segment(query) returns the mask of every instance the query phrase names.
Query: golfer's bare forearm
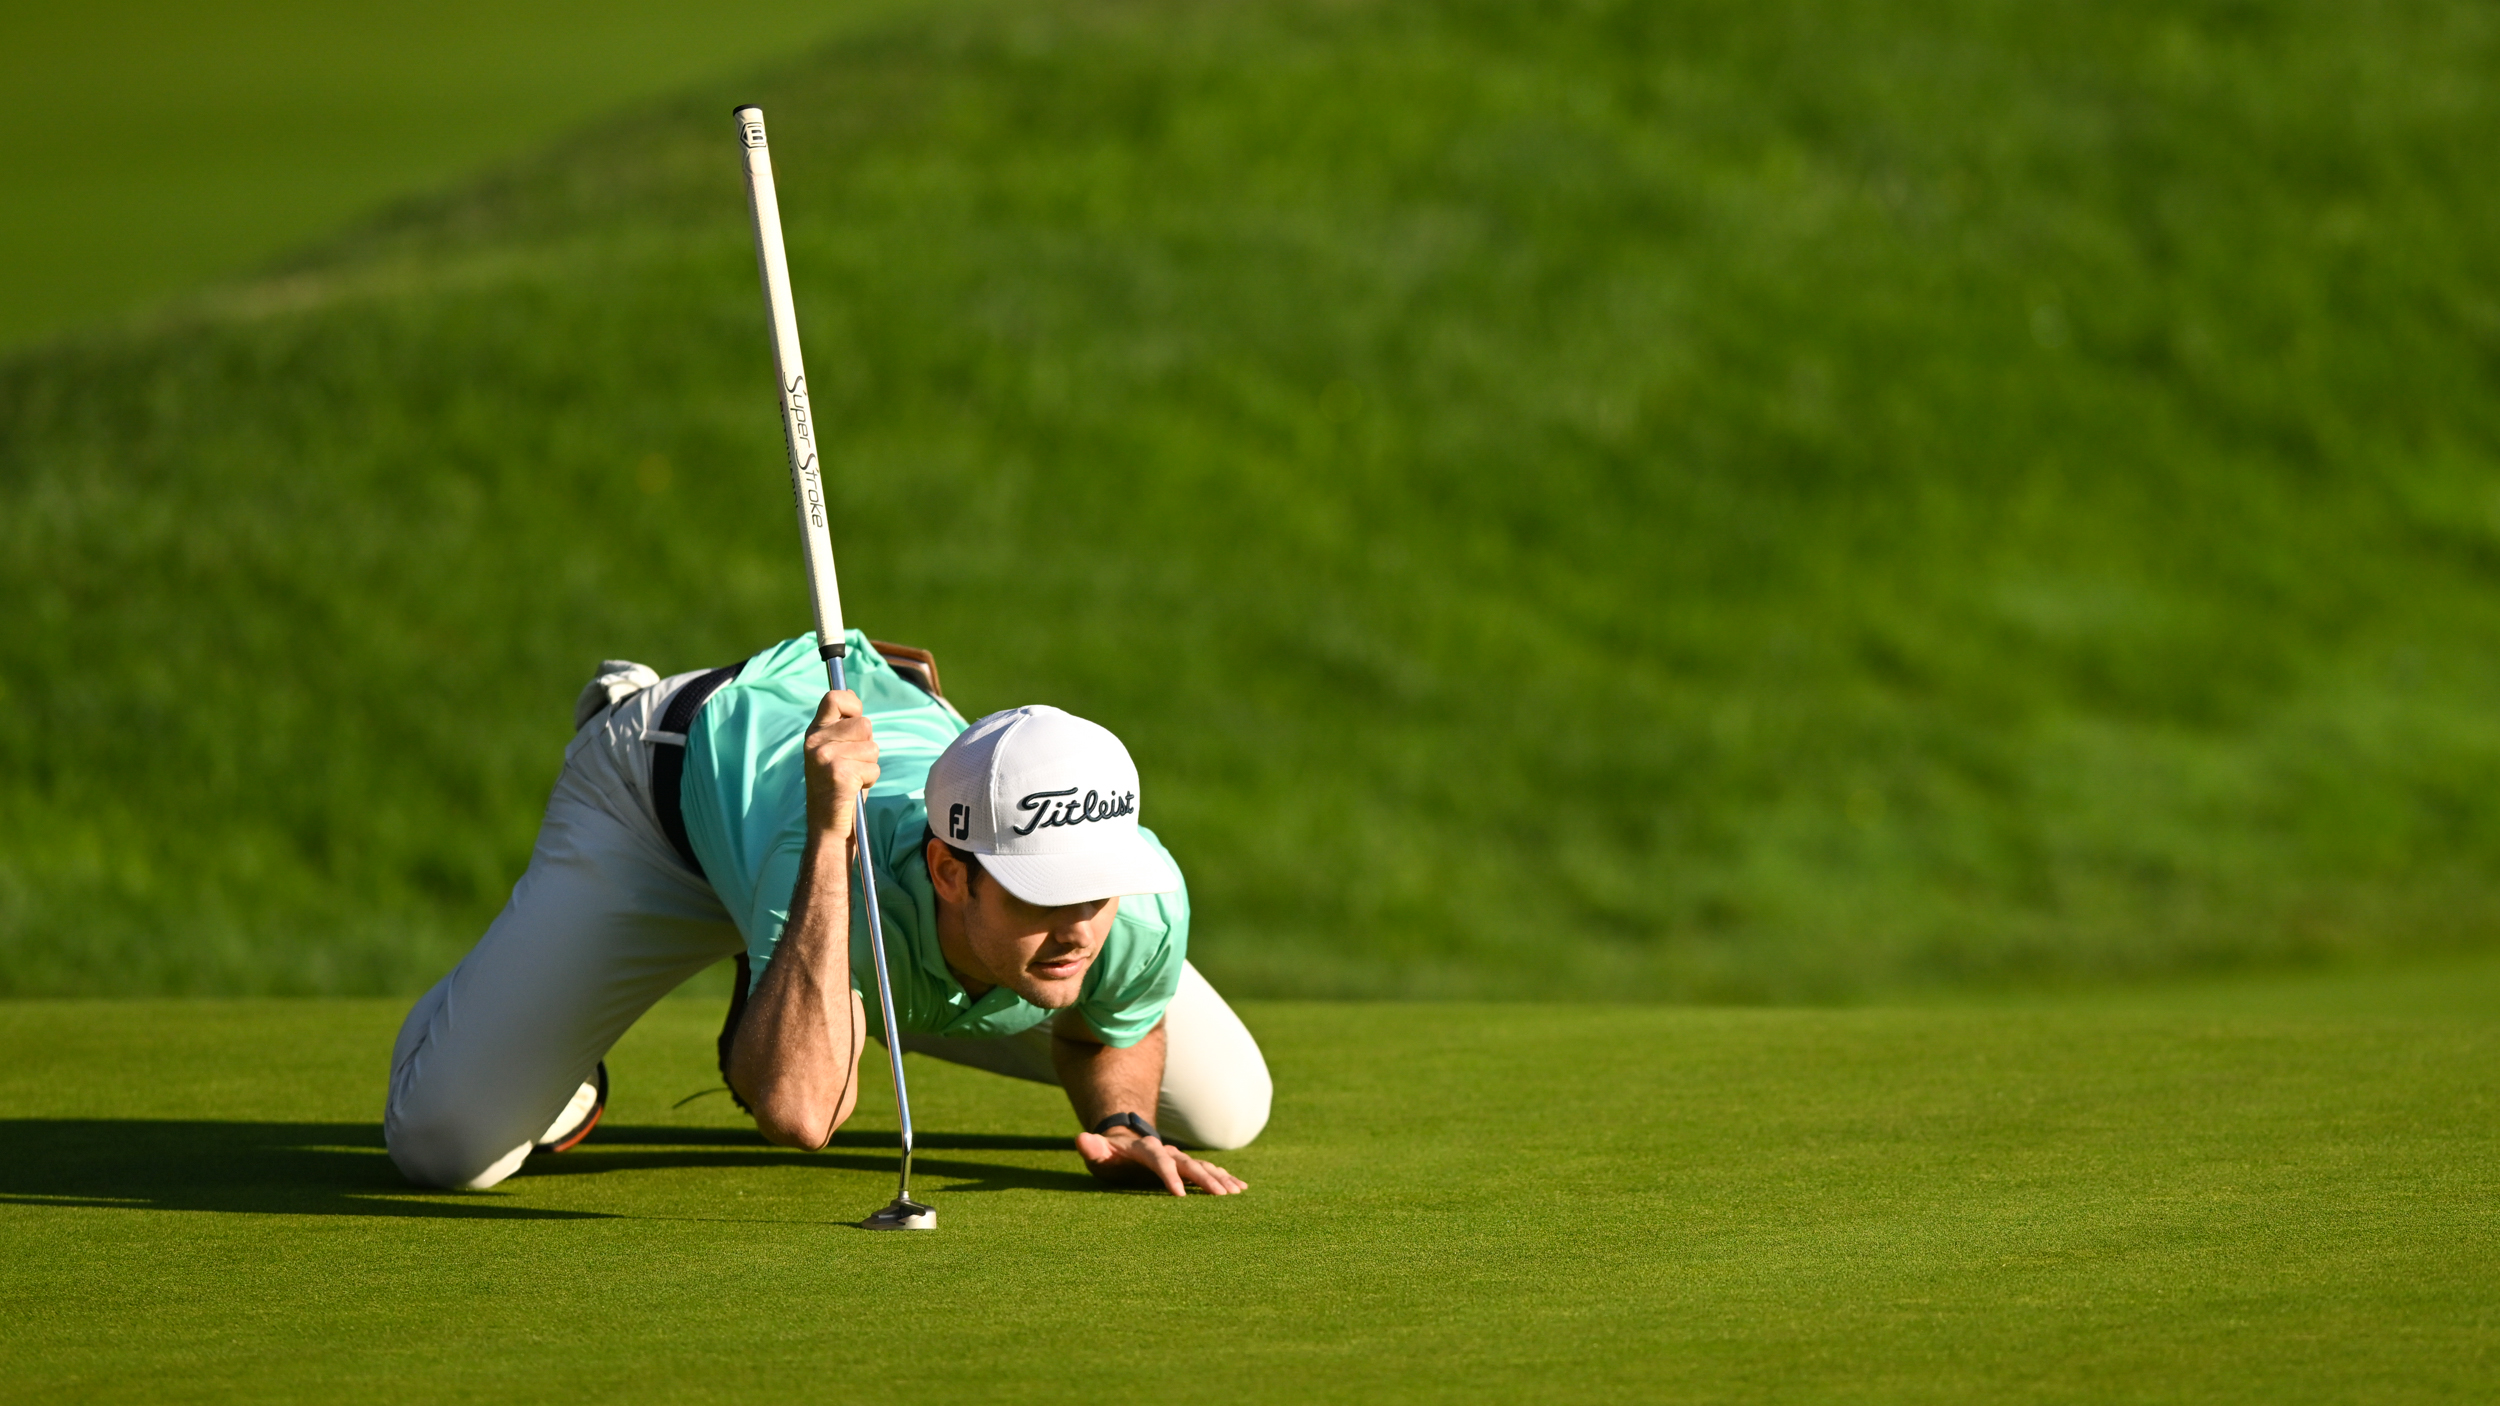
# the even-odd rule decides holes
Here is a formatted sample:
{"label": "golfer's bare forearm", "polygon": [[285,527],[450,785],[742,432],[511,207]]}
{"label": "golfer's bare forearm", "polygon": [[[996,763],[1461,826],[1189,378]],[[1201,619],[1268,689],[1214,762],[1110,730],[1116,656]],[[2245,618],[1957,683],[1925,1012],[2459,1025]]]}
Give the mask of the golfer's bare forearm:
{"label": "golfer's bare forearm", "polygon": [[1121,1048],[1059,1034],[1052,1041],[1055,1068],[1081,1125],[1089,1129],[1106,1117],[1129,1111],[1151,1121],[1158,1102],[1165,1062],[1166,1038],[1164,1026],[1160,1023],[1131,1047]]}
{"label": "golfer's bare forearm", "polygon": [[864,1037],[850,985],[847,843],[819,841],[820,831],[805,850],[790,916],[771,961],[748,1001],[732,1046],[731,1081],[753,1111],[760,1131],[773,1143],[813,1149],[824,1146],[855,1105],[857,1063]]}

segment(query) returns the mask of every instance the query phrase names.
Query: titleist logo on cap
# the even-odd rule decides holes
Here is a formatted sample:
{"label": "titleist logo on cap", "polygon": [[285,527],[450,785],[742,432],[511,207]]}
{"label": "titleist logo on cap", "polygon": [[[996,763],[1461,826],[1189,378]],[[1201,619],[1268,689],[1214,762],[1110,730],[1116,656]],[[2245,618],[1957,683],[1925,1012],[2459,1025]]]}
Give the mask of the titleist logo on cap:
{"label": "titleist logo on cap", "polygon": [[1034,819],[1021,826],[1012,827],[1012,833],[1019,836],[1029,835],[1037,829],[1074,825],[1132,815],[1136,812],[1136,794],[1132,791],[1104,798],[1097,791],[1087,790],[1080,801],[1061,800],[1075,795],[1077,788],[1070,788],[1027,794],[1016,804],[1019,812],[1036,812]]}
{"label": "titleist logo on cap", "polygon": [[949,845],[971,852],[1019,898],[1045,905],[1092,901],[1130,894],[1170,892],[1182,887],[1178,871],[1160,847],[1137,828],[1142,798],[1134,762],[1118,739],[1101,726],[1051,707],[1035,705],[988,715],[955,738],[931,768],[924,795],[932,825]]}

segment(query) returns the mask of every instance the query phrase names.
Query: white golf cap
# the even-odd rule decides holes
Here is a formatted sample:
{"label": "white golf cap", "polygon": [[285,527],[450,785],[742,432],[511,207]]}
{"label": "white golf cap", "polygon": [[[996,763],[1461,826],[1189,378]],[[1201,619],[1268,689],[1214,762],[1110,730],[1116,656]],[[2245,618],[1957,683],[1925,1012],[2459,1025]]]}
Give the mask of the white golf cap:
{"label": "white golf cap", "polygon": [[1182,878],[1167,856],[1139,832],[1138,773],[1124,745],[1109,730],[1055,707],[1032,705],[989,714],[954,739],[928,772],[925,796],[932,829],[945,843],[980,856],[982,867],[1026,902],[1052,907],[1134,894],[1169,892],[1182,887]]}

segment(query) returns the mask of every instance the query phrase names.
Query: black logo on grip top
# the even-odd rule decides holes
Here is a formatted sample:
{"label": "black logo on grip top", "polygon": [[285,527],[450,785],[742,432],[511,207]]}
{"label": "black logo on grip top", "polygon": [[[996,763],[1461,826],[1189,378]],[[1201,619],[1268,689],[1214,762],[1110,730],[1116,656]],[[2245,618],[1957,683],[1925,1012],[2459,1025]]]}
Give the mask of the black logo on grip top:
{"label": "black logo on grip top", "polygon": [[1068,826],[1132,815],[1136,810],[1136,792],[1115,793],[1107,797],[1096,791],[1086,790],[1081,799],[1076,799],[1078,787],[1070,787],[1060,790],[1027,794],[1017,804],[1018,811],[1034,812],[1034,818],[1011,832],[1018,836],[1029,835],[1038,829]]}
{"label": "black logo on grip top", "polygon": [[749,120],[741,123],[741,131],[744,145],[750,149],[766,147],[765,127],[760,120]]}

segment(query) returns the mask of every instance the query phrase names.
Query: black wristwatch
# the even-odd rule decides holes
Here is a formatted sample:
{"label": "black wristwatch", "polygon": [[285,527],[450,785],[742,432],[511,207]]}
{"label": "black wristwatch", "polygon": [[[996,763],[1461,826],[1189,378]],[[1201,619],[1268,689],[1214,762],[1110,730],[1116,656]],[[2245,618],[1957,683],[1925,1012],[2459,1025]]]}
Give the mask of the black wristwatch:
{"label": "black wristwatch", "polygon": [[1143,1137],[1168,1142],[1151,1123],[1133,1112],[1119,1112],[1106,1117],[1095,1124],[1090,1131],[1096,1135],[1104,1135],[1114,1127],[1125,1127]]}

